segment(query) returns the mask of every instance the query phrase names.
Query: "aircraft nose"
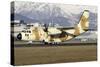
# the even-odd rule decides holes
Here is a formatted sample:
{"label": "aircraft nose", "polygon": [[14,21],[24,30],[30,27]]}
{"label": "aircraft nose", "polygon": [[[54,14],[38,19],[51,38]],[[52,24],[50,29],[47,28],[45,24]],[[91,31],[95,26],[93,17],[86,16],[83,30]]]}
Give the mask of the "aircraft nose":
{"label": "aircraft nose", "polygon": [[17,36],[17,39],[20,40],[22,39],[22,34],[20,32]]}

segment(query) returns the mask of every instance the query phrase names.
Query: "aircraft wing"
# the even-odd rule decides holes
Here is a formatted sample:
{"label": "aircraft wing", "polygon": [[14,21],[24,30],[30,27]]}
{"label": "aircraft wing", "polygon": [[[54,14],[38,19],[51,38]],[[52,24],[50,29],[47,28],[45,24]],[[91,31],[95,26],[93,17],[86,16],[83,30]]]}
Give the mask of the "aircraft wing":
{"label": "aircraft wing", "polygon": [[57,29],[61,30],[65,30],[74,29],[74,27],[58,27]]}
{"label": "aircraft wing", "polygon": [[[63,33],[62,32],[64,32],[64,34],[71,35],[71,36],[75,36],[73,34],[69,32],[69,30],[72,30],[75,29],[74,27],[54,27],[54,28],[48,28],[48,33],[49,35],[56,36]],[[68,32],[67,32],[68,31]]]}

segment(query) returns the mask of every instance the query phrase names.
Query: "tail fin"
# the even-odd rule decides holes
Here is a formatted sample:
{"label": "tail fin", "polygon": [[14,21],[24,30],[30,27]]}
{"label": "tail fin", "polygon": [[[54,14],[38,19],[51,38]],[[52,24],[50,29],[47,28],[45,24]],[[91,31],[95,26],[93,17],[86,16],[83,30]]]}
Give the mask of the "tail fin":
{"label": "tail fin", "polygon": [[78,35],[87,31],[89,27],[89,11],[88,10],[84,10],[84,11],[80,19],[79,23],[75,28],[75,30],[74,35]]}

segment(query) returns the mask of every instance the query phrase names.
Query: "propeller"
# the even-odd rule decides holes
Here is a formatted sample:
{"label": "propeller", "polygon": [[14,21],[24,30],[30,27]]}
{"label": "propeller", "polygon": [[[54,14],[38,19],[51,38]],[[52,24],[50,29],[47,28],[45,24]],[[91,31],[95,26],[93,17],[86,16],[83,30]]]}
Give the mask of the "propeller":
{"label": "propeller", "polygon": [[48,32],[48,25],[46,24],[44,24],[45,29],[43,30],[46,32]]}

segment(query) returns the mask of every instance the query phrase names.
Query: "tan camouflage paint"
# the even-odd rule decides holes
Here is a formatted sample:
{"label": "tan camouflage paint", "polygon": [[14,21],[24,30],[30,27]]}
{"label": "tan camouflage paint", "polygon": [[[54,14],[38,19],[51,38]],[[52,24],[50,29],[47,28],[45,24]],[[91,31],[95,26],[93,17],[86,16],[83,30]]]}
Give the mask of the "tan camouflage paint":
{"label": "tan camouflage paint", "polygon": [[54,41],[54,40],[58,39],[63,42],[64,40],[65,42],[68,37],[68,35],[66,35],[63,37],[54,38],[50,37],[49,39],[50,41]]}
{"label": "tan camouflage paint", "polygon": [[86,26],[86,22],[88,22],[88,18],[87,18],[84,16],[82,16],[81,21],[81,25],[82,29],[86,29],[87,27]]}
{"label": "tan camouflage paint", "polygon": [[35,40],[39,40],[40,36],[39,33],[38,28],[36,28],[32,31],[35,36]]}
{"label": "tan camouflage paint", "polygon": [[[87,9],[86,12],[84,12],[81,18],[79,23],[75,28],[75,30],[74,35],[78,35],[82,33],[85,32],[85,30],[83,30],[88,28],[86,25],[87,22],[88,24],[88,19],[89,17],[87,13]],[[83,32],[82,32],[82,31],[83,31]]]}
{"label": "tan camouflage paint", "polygon": [[80,33],[80,31],[77,25],[75,28],[74,36],[75,35],[79,35]]}
{"label": "tan camouflage paint", "polygon": [[65,35],[65,37],[61,37],[60,39],[62,42],[66,40],[68,37],[68,35]]}
{"label": "tan camouflage paint", "polygon": [[[75,29],[74,35],[78,35],[83,32],[80,31],[87,28],[86,25],[87,21],[88,23],[88,18],[86,18],[83,14],[82,16],[79,23],[75,28]],[[46,37],[49,41],[53,41],[57,39],[61,40],[62,42],[70,39],[74,37],[67,35],[63,36],[65,37],[52,38],[51,36],[47,37]],[[35,34],[35,39],[38,40],[39,40],[40,37],[38,28],[34,28],[36,29],[32,32]],[[80,30],[80,28],[81,28],[81,29]]]}

